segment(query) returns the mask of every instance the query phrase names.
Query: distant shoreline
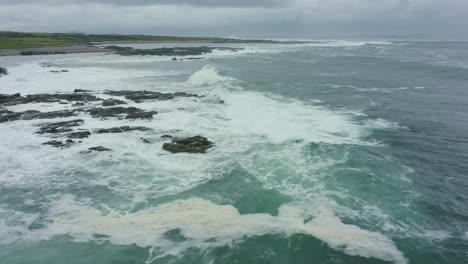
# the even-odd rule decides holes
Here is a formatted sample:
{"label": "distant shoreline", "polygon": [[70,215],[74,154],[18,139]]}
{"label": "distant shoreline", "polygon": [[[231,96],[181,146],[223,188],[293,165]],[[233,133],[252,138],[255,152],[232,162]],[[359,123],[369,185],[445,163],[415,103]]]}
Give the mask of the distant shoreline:
{"label": "distant shoreline", "polygon": [[96,45],[116,44],[167,43],[199,43],[226,44],[243,44],[247,43],[266,44],[295,44],[312,43],[309,41],[281,41],[261,39],[242,39],[209,37],[188,37],[166,36],[131,35],[93,34],[63,33],[42,33],[14,32],[0,31],[0,56],[12,56],[19,55],[23,52],[43,53],[38,55],[62,54],[79,53],[106,52],[112,52],[114,51],[96,47]]}
{"label": "distant shoreline", "polygon": [[107,49],[89,46],[79,45],[72,45],[74,46],[62,47],[44,47],[38,48],[16,49],[8,49],[0,50],[0,57],[5,56],[21,56],[23,52],[27,52],[38,53],[30,55],[49,55],[66,54],[89,53],[100,53],[105,52],[112,53],[115,51]]}

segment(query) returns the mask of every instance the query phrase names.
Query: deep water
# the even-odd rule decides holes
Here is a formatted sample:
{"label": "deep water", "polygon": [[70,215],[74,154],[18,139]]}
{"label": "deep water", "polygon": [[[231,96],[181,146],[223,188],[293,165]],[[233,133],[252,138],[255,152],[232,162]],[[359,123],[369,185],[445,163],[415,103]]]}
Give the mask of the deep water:
{"label": "deep water", "polygon": [[[53,120],[26,120],[0,123],[0,264],[183,263],[410,263],[415,264],[468,263],[468,43],[443,41],[331,41],[321,43],[289,45],[231,45],[246,48],[241,52],[217,51],[198,60],[152,56],[132,57],[98,54],[62,55],[0,58],[0,66],[7,68],[10,74],[0,78],[0,94],[72,92],[76,89],[88,89],[101,98],[108,98],[104,90],[142,90],[197,93],[206,97],[136,103],[123,98],[129,105],[159,112],[153,120],[97,119],[83,113],[79,114],[86,129],[132,125],[151,127],[153,131],[135,131],[117,134],[94,134],[79,144],[63,149],[42,145],[50,137],[34,133],[39,125]],[[206,154],[172,154],[162,149],[165,133],[179,137],[201,135],[216,143]],[[72,108],[70,104],[36,103],[5,107],[12,111],[36,110],[49,111]],[[112,148],[110,152],[86,153],[87,148],[96,146]],[[132,45],[143,48],[162,46],[154,44]],[[62,69],[70,70],[66,73],[50,73]]]}

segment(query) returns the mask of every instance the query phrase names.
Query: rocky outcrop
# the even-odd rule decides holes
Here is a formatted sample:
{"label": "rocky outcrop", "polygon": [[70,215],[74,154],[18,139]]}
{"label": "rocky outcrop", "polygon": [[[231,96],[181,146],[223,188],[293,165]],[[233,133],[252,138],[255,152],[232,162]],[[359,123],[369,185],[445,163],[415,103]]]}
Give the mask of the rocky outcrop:
{"label": "rocky outcrop", "polygon": [[51,51],[23,51],[19,54],[23,56],[40,55],[44,55],[61,54],[66,54],[66,52],[59,51],[55,51],[49,50]]}
{"label": "rocky outcrop", "polygon": [[11,95],[0,94],[0,105],[8,106],[20,104],[33,103],[52,103],[64,101],[73,102],[101,101],[102,99],[90,94],[82,93],[60,94],[62,93],[56,94],[30,94],[25,97],[18,93]]}
{"label": "rocky outcrop", "polygon": [[7,69],[6,69],[2,67],[0,67],[0,77],[3,75],[7,75],[8,73]]}
{"label": "rocky outcrop", "polygon": [[63,141],[55,140],[48,141],[42,144],[45,145],[49,145],[54,147],[61,148],[68,147],[74,144],[75,142],[73,140],[69,139],[64,142]]}
{"label": "rocky outcrop", "polygon": [[141,91],[124,90],[120,91],[107,91],[103,93],[114,96],[122,96],[137,103],[140,103],[146,100],[169,100],[173,99],[177,97],[203,97],[196,94],[192,94],[183,92],[169,93],[164,93],[152,91],[147,91],[145,90]]}
{"label": "rocky outcrop", "polygon": [[69,138],[88,138],[91,134],[91,132],[87,131],[78,131],[76,132],[72,132],[67,134],[66,136]]}
{"label": "rocky outcrop", "polygon": [[112,107],[108,108],[91,108],[84,111],[88,113],[93,117],[98,118],[106,118],[115,117],[117,118],[125,116],[125,119],[139,119],[137,118],[146,119],[152,119],[153,115],[158,113],[155,111],[145,111],[139,108],[133,107]]}
{"label": "rocky outcrop", "polygon": [[60,133],[64,133],[73,131],[72,127],[76,127],[82,125],[85,121],[81,119],[76,119],[74,120],[66,121],[50,123],[43,124],[40,128],[36,133],[39,134],[54,133],[52,134]]}
{"label": "rocky outcrop", "polygon": [[69,117],[74,115],[74,111],[69,110],[65,110],[48,112],[42,112],[34,110],[27,110],[29,111],[19,112],[13,112],[9,111],[5,113],[4,111],[0,117],[0,123],[1,123],[12,121],[22,120],[45,119],[49,119]]}
{"label": "rocky outcrop", "polygon": [[99,152],[106,151],[110,151],[113,149],[106,148],[102,146],[96,146],[98,147],[94,147],[87,149],[90,151],[95,151]]}
{"label": "rocky outcrop", "polygon": [[170,143],[163,143],[163,149],[172,153],[207,153],[205,152],[215,144],[206,138],[201,136],[196,136],[194,137],[175,139]]}
{"label": "rocky outcrop", "polygon": [[110,49],[114,50],[118,54],[124,56],[150,55],[157,56],[194,56],[206,54],[211,53],[214,48],[206,47],[208,46],[194,47],[180,47],[166,48],[144,49],[137,49],[126,47],[111,46],[107,46],[106,49]]}
{"label": "rocky outcrop", "polygon": [[90,90],[82,89],[76,89],[75,88],[74,93],[85,93],[92,92]]}
{"label": "rocky outcrop", "polygon": [[147,131],[152,130],[151,128],[140,126],[120,126],[122,127],[103,128],[95,130],[94,132],[98,134],[109,133],[120,133],[132,131]]}
{"label": "rocky outcrop", "polygon": [[108,99],[105,99],[102,104],[102,106],[111,106],[127,104],[127,103],[124,102],[124,101],[112,98]]}

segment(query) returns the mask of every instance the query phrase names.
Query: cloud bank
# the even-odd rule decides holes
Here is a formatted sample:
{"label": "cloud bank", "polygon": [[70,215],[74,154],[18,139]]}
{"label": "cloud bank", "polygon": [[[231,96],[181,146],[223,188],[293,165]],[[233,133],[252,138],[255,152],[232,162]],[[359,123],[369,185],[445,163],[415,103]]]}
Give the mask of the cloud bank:
{"label": "cloud bank", "polygon": [[338,36],[342,35],[351,36],[426,36],[454,38],[468,38],[468,1],[464,0],[292,0],[168,0],[136,0],[132,1],[114,0],[0,0],[0,30],[66,32],[176,35],[252,37],[256,36],[289,37]]}

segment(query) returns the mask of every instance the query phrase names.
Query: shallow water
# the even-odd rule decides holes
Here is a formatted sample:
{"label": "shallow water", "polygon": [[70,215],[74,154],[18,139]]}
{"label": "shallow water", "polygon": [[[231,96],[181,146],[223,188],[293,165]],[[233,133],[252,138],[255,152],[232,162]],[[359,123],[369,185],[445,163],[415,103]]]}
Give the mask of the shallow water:
{"label": "shallow water", "polygon": [[[202,98],[178,98],[174,100],[137,103],[126,100],[129,105],[159,112],[152,121],[142,120],[95,119],[85,114],[79,115],[87,129],[128,125],[149,126],[153,131],[95,135],[65,150],[40,145],[51,138],[33,133],[45,120],[19,121],[0,124],[0,263],[354,263],[466,263],[468,256],[468,107],[468,42],[390,42],[334,41],[299,45],[233,45],[245,48],[242,52],[217,51],[198,60],[171,61],[171,57],[123,57],[115,55],[91,54],[0,58],[0,64],[11,73],[0,78],[0,93],[34,93],[71,92],[75,89],[90,89],[103,99],[111,96],[101,94],[106,90],[148,90],[164,92],[182,91],[206,95]],[[161,148],[164,133],[179,136],[205,136],[217,145],[206,154],[171,154]],[[68,109],[70,105],[51,103],[10,106],[12,112],[34,109],[45,111]],[[111,152],[83,153],[87,148],[100,145],[111,148]],[[66,69],[69,73],[55,74],[48,71]],[[152,145],[141,142],[140,137],[151,139]],[[148,45],[137,44],[138,48],[152,48]]]}

